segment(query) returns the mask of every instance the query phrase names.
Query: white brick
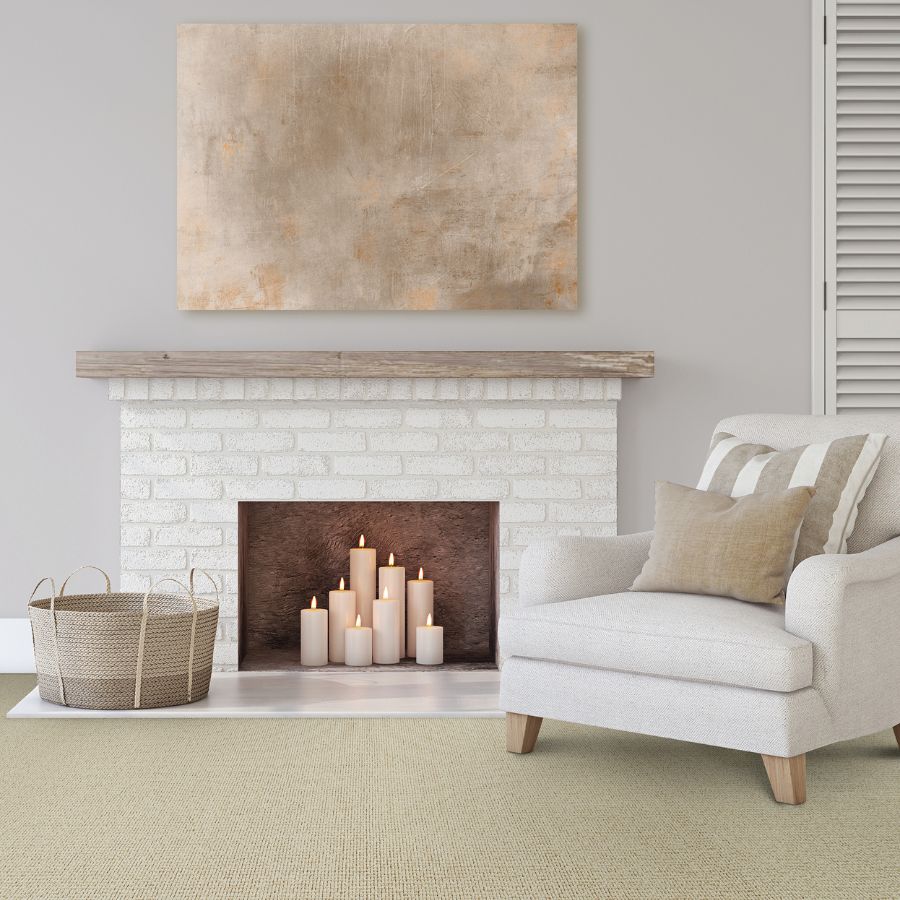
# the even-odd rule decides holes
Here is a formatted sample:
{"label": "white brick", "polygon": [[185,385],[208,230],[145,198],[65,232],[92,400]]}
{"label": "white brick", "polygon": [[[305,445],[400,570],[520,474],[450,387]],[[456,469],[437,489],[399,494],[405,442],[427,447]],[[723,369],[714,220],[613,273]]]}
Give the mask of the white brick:
{"label": "white brick", "polygon": [[260,419],[261,426],[265,428],[297,428],[301,429],[312,428],[318,429],[327,427],[330,419],[330,413],[326,409],[303,407],[304,408],[276,409],[263,410]]}
{"label": "white brick", "polygon": [[149,383],[147,378],[125,378],[125,400],[147,400],[149,397]]}
{"label": "white brick", "polygon": [[108,400],[115,401],[123,400],[125,395],[125,382],[124,378],[110,378],[108,381]]}
{"label": "white brick", "polygon": [[484,379],[478,378],[467,378],[464,383],[463,390],[463,398],[469,400],[478,400],[484,398],[485,388]]}
{"label": "white brick", "polygon": [[121,481],[120,493],[122,498],[134,500],[149,499],[151,495],[151,481],[147,478],[123,477]]}
{"label": "white brick", "polygon": [[460,395],[459,379],[453,378],[442,378],[438,381],[437,388],[437,398],[441,400],[458,400]]}
{"label": "white brick", "polygon": [[532,385],[532,395],[535,400],[552,400],[555,396],[555,380],[551,378],[538,378],[533,380]]}
{"label": "white brick", "polygon": [[294,388],[293,379],[285,378],[274,378],[269,380],[269,397],[271,401],[288,400],[293,399],[294,393]]}
{"label": "white brick", "polygon": [[595,400],[602,401],[606,399],[605,379],[599,378],[585,378],[581,380],[581,399],[586,400]]}
{"label": "white brick", "polygon": [[616,459],[614,455],[586,455],[554,455],[549,458],[549,470],[551,474],[584,475],[603,475],[616,472]]}
{"label": "white brick", "polygon": [[514,400],[528,400],[532,398],[533,394],[533,388],[531,379],[523,378],[514,378],[509,380],[509,399]]}
{"label": "white brick", "polygon": [[192,459],[191,470],[193,475],[257,475],[259,464],[257,458],[249,456],[223,456],[206,454],[196,456]]}
{"label": "white brick", "polygon": [[174,388],[174,396],[176,400],[193,400],[197,399],[197,378],[176,378]]}
{"label": "white brick", "polygon": [[126,593],[144,593],[152,586],[153,578],[149,574],[129,572],[122,572],[119,579],[120,591]]}
{"label": "white brick", "polygon": [[367,482],[368,486],[368,497],[375,499],[414,500],[425,500],[434,499],[437,495],[438,486],[436,481],[425,479],[413,479],[407,478],[394,480],[384,479],[371,479]]}
{"label": "white brick", "polygon": [[585,479],[583,482],[584,496],[591,499],[600,499],[614,501],[617,495],[617,482],[615,474],[606,477]]}
{"label": "white brick", "polygon": [[535,526],[518,526],[513,528],[511,534],[511,546],[524,547],[536,542],[553,538],[559,535],[561,530],[558,525],[547,524]]}
{"label": "white brick", "polygon": [[513,496],[522,499],[576,499],[581,497],[581,483],[576,479],[550,478],[542,479],[519,479],[513,483]]}
{"label": "white brick", "polygon": [[151,378],[149,381],[149,398],[152,400],[170,400],[175,399],[175,393],[174,391],[175,383],[174,379],[166,378]]}
{"label": "white brick", "polygon": [[300,497],[304,499],[324,499],[337,500],[362,499],[366,493],[366,482],[362,480],[346,479],[312,479],[302,481],[298,484]]}
{"label": "white brick", "polygon": [[440,445],[442,450],[449,451],[492,451],[505,450],[509,448],[510,440],[509,435],[501,431],[491,432],[466,431],[447,432],[440,435]]}
{"label": "white brick", "polygon": [[222,381],[222,399],[229,400],[241,400],[245,399],[245,379],[241,378],[224,378]]}
{"label": "white brick", "polygon": [[289,456],[280,455],[262,457],[263,469],[267,475],[282,475],[311,476],[328,474],[328,458],[323,456],[299,455]]}
{"label": "white brick", "polygon": [[510,591],[511,581],[509,574],[501,574],[499,578],[499,582],[498,586],[501,593],[507,593]]}
{"label": "white brick", "polygon": [[505,497],[509,494],[509,484],[506,480],[498,479],[467,478],[461,479],[442,480],[440,486],[440,493],[442,498],[482,500],[493,500]]}
{"label": "white brick", "polygon": [[559,536],[571,536],[602,537],[613,536],[617,534],[617,530],[615,524],[593,524],[589,525],[567,525],[559,526]]}
{"label": "white brick", "polygon": [[318,433],[298,433],[297,438],[297,449],[303,451],[326,452],[357,452],[365,450],[365,434],[361,432],[322,432]]}
{"label": "white brick", "polygon": [[514,452],[576,451],[580,449],[582,441],[581,435],[576,432],[556,432],[549,431],[543,432],[515,434],[511,435],[511,447]]}
{"label": "white brick", "polygon": [[499,555],[499,565],[501,569],[518,569],[520,565],[523,548],[501,548]]}
{"label": "white brick", "polygon": [[151,530],[149,526],[139,525],[122,525],[120,529],[120,544],[124,547],[136,547],[149,546],[151,542]]}
{"label": "white brick", "polygon": [[122,453],[121,458],[121,473],[127,475],[180,475],[187,473],[187,463],[185,457],[176,455],[157,453]]}
{"label": "white brick", "polygon": [[617,452],[617,433],[614,431],[606,431],[588,432],[584,437],[584,448],[587,450],[599,451],[607,450],[613,453]]}
{"label": "white brick", "polygon": [[120,432],[120,447],[122,451],[137,450],[151,450],[152,441],[150,433],[141,431],[125,430]]}
{"label": "white brick", "polygon": [[121,568],[127,570],[183,570],[186,566],[187,556],[185,550],[181,549],[143,548],[122,548],[121,553]]}
{"label": "white brick", "polygon": [[193,525],[177,525],[173,526],[163,526],[156,529],[154,540],[155,546],[218,546],[222,544],[223,534],[221,528]]}
{"label": "white brick", "polygon": [[185,431],[183,432],[155,432],[153,437],[154,448],[158,450],[177,451],[204,452],[220,451],[222,446],[222,439],[220,435],[212,432],[201,432]]}
{"label": "white brick", "polygon": [[498,540],[499,546],[504,547],[509,546],[510,542],[510,531],[509,527],[501,527],[498,531]]}
{"label": "white brick", "polygon": [[239,500],[261,500],[292,499],[294,495],[294,482],[289,480],[252,478],[244,480],[236,479],[226,479],[224,483],[226,498]]}
{"label": "white brick", "polygon": [[187,415],[185,409],[177,408],[140,406],[124,403],[121,408],[120,419],[122,428],[184,428],[187,421]]}
{"label": "white brick", "polygon": [[613,428],[616,424],[616,413],[614,408],[588,408],[552,409],[549,413],[549,423],[552,427],[563,428]]}
{"label": "white brick", "polygon": [[[192,549],[190,554],[191,560],[191,566],[203,569],[237,569],[237,553],[236,548],[226,548],[214,548]],[[198,587],[203,581],[196,581]]]}
{"label": "white brick", "polygon": [[580,391],[580,380],[576,378],[558,378],[555,382],[555,394],[557,399],[562,400],[574,400],[578,399]]}
{"label": "white brick", "polygon": [[190,507],[190,520],[194,522],[208,523],[213,522],[237,522],[237,502],[224,501],[213,503],[192,503]]}
{"label": "white brick", "polygon": [[477,411],[477,421],[480,426],[491,428],[540,428],[544,426],[546,417],[544,410],[523,408],[501,408],[495,409],[488,408]]}
{"label": "white brick", "polygon": [[334,458],[334,472],[339,475],[398,475],[402,474],[401,456],[397,455],[372,455],[370,456],[338,456]]}
{"label": "white brick", "polygon": [[429,455],[425,456],[407,456],[405,460],[407,473],[415,475],[470,475],[474,470],[474,462],[472,457],[461,455]]}
{"label": "white brick", "polygon": [[603,522],[614,523],[616,519],[616,508],[613,504],[577,503],[551,503],[549,509],[550,521],[573,523],[588,523]]}
{"label": "white brick", "polygon": [[335,400],[340,398],[340,379],[334,378],[324,378],[322,379],[316,379],[316,388],[318,400]]}
{"label": "white brick", "polygon": [[228,451],[277,452],[293,449],[295,440],[293,432],[281,432],[260,432],[228,433],[224,435],[224,449]]}
{"label": "white brick", "polygon": [[340,428],[375,429],[382,428],[395,428],[400,426],[402,419],[402,412],[398,409],[350,409],[343,408],[335,410],[333,417],[333,427]]}
{"label": "white brick", "polygon": [[487,378],[483,381],[485,385],[484,400],[506,400],[509,396],[509,383],[507,379],[503,378]]}
{"label": "white brick", "polygon": [[223,380],[220,378],[199,378],[197,385],[197,399],[201,401],[219,400],[223,398]]}
{"label": "white brick", "polygon": [[622,394],[622,380],[617,378],[615,379],[605,379],[605,395],[607,400],[612,401],[616,401],[621,400]]}
{"label": "white brick", "polygon": [[293,378],[293,397],[297,400],[311,400],[316,398],[316,379],[312,378]]}
{"label": "white brick", "polygon": [[192,410],[190,418],[192,428],[220,429],[243,428],[255,428],[258,421],[258,414],[255,409],[239,408],[219,408],[217,409],[208,409]]}
{"label": "white brick", "polygon": [[388,396],[388,388],[387,379],[353,378],[346,378],[341,380],[341,398],[348,400],[386,400]]}
{"label": "white brick", "polygon": [[388,399],[393,400],[408,400],[412,399],[413,393],[413,386],[412,379],[408,378],[392,378],[388,380]]}
{"label": "white brick", "polygon": [[222,496],[222,484],[220,480],[209,478],[184,478],[182,479],[157,479],[155,487],[155,494],[158,499],[218,499]]}
{"label": "white brick", "polygon": [[411,427],[420,428],[467,428],[471,426],[472,420],[472,414],[467,410],[459,409],[449,410],[443,409],[413,408],[406,411],[406,424]]}
{"label": "white brick", "polygon": [[187,508],[183,503],[155,502],[122,502],[120,509],[120,517],[122,522],[135,522],[168,523],[185,521],[187,517]]}
{"label": "white brick", "polygon": [[508,522],[512,523],[521,522],[533,522],[544,521],[546,518],[546,505],[541,503],[502,502],[500,506],[500,518],[502,522]]}
{"label": "white brick", "polygon": [[236,669],[238,661],[238,652],[237,643],[228,643],[216,642],[214,646],[213,662],[219,671],[228,671]]}
{"label": "white brick", "polygon": [[223,539],[226,546],[237,546],[239,542],[239,534],[237,526],[224,529]]}
{"label": "white brick", "polygon": [[436,450],[438,446],[438,435],[429,433],[403,432],[392,432],[390,433],[376,433],[369,437],[370,450],[375,451],[424,452]]}
{"label": "white brick", "polygon": [[247,378],[244,385],[245,399],[250,400],[264,400],[268,399],[269,393],[269,383],[267,379],[263,378]]}
{"label": "white brick", "polygon": [[437,380],[433,378],[416,378],[413,383],[414,395],[415,399],[420,400],[432,400],[436,398],[437,390]]}
{"label": "white brick", "polygon": [[481,456],[478,461],[478,470],[483,474],[494,475],[544,474],[546,463],[543,457],[532,455],[511,455],[501,455]]}

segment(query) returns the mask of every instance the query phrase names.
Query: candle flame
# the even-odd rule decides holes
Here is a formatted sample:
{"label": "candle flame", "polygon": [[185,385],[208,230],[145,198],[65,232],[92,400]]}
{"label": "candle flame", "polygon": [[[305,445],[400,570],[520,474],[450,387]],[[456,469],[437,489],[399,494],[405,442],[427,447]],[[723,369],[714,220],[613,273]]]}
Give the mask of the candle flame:
{"label": "candle flame", "polygon": [[311,603],[311,608],[316,610],[317,606],[317,600],[315,596],[313,596]]}
{"label": "candle flame", "polygon": [[385,586],[383,592],[382,599],[389,599],[389,593],[388,588],[389,587]]}
{"label": "candle flame", "polygon": [[391,552],[389,555],[389,566],[394,566],[394,554]]}
{"label": "candle flame", "polygon": [[340,586],[339,588],[342,592],[345,588],[345,582],[343,577],[341,577],[340,582]]}
{"label": "candle flame", "polygon": [[433,623],[432,615],[430,612],[427,616],[426,622],[426,626],[428,627],[432,627]]}
{"label": "candle flame", "polygon": [[420,567],[418,576],[419,580],[423,580],[424,578],[424,572],[423,568]]}
{"label": "candle flame", "polygon": [[361,627],[361,615],[357,613],[356,622],[356,627]]}
{"label": "candle flame", "polygon": [[365,538],[364,534],[361,534],[359,542],[359,547],[361,548],[365,547]]}

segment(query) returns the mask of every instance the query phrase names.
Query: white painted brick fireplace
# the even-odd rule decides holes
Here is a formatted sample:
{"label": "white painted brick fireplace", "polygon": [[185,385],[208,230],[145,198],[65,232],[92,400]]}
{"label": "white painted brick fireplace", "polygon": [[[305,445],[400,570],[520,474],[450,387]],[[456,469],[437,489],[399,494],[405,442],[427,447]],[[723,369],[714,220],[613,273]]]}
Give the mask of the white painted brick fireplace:
{"label": "white painted brick fireplace", "polygon": [[616,529],[616,411],[621,389],[620,379],[584,378],[246,378],[112,378],[109,397],[121,403],[121,589],[145,590],[155,579],[196,566],[209,570],[224,590],[215,659],[217,670],[237,668],[237,500],[500,500],[500,611],[515,598],[520,555],[529,541],[558,534],[614,534]]}

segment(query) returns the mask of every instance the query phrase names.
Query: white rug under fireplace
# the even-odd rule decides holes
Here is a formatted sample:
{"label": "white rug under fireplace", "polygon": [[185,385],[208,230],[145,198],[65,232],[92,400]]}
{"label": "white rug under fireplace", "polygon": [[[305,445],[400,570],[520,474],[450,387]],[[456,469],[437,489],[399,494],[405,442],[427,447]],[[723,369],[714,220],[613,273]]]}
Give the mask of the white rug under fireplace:
{"label": "white rug under fireplace", "polygon": [[41,700],[36,688],[8,712],[7,718],[99,718],[343,717],[464,717],[485,718],[502,716],[499,706],[499,671],[495,669],[470,670],[363,672],[339,671],[301,673],[295,672],[214,672],[208,697],[194,703],[174,707],[138,710],[85,710],[61,706]]}

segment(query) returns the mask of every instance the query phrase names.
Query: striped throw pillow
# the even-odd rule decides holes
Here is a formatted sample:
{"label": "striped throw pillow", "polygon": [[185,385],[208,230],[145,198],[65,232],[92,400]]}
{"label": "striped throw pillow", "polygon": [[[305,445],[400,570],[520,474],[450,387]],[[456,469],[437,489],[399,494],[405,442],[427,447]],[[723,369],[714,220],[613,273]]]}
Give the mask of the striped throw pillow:
{"label": "striped throw pillow", "polygon": [[730,434],[717,432],[713,438],[710,451],[697,488],[736,498],[751,494],[785,490],[801,486],[814,487],[816,492],[809,505],[800,530],[793,563],[794,567],[810,556],[825,553],[846,553],[848,539],[855,525],[858,507],[875,472],[886,436],[882,434],[867,434],[842,438],[780,451],[764,445],[748,443]]}

